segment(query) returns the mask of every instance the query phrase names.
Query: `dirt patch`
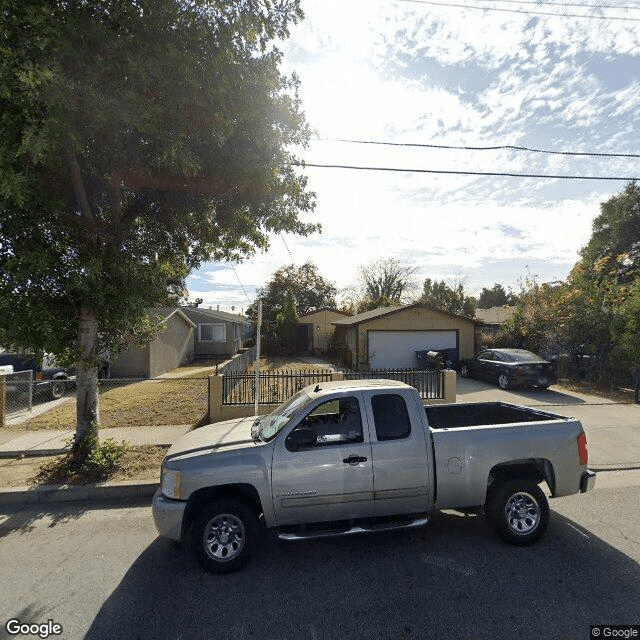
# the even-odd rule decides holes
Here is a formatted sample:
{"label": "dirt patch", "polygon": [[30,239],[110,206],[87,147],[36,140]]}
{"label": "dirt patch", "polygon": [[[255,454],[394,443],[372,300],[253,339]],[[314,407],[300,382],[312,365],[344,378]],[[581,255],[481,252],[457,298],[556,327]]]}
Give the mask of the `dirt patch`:
{"label": "dirt patch", "polygon": [[[316,371],[324,369],[316,364],[312,364],[300,361],[294,358],[278,357],[264,357],[260,359],[260,372],[270,371],[274,372],[297,371]],[[247,370],[248,373],[255,373],[255,363],[252,363]]]}
{"label": "dirt patch", "polygon": [[[4,459],[0,460],[0,488],[6,488],[26,486],[36,486],[46,484],[65,484],[66,480],[51,472],[65,456],[49,456],[28,458]],[[102,481],[159,481],[161,463],[167,451],[167,447],[153,446],[147,446],[131,448],[126,451],[117,469],[107,478]],[[76,478],[70,484],[86,484],[93,481],[87,478]]]}

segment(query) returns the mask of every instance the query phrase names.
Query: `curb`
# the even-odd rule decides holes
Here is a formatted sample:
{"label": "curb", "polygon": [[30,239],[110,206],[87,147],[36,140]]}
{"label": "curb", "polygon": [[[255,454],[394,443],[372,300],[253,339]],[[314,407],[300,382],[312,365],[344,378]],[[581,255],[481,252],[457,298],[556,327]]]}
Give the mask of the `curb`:
{"label": "curb", "polygon": [[134,482],[107,483],[96,485],[43,485],[36,487],[21,487],[0,489],[0,507],[11,505],[24,505],[49,504],[98,500],[148,498],[152,497],[160,485],[158,481],[144,482]]}
{"label": "curb", "polygon": [[18,450],[16,451],[0,451],[0,459],[13,458],[21,458],[42,457],[62,455],[70,452],[70,448],[66,447],[65,448],[51,449]]}

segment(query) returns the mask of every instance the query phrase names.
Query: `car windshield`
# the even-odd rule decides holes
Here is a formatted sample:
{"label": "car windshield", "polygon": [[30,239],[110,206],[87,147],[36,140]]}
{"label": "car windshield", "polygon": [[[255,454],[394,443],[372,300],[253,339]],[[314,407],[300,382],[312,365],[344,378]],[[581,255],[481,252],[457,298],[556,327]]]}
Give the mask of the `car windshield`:
{"label": "car windshield", "polygon": [[260,438],[264,441],[269,441],[311,400],[307,394],[301,391],[291,397],[288,401],[281,405],[272,412],[260,420]]}
{"label": "car windshield", "polygon": [[524,350],[514,350],[505,352],[508,359],[514,362],[531,362],[533,361],[538,362],[542,360],[541,357],[531,352]]}

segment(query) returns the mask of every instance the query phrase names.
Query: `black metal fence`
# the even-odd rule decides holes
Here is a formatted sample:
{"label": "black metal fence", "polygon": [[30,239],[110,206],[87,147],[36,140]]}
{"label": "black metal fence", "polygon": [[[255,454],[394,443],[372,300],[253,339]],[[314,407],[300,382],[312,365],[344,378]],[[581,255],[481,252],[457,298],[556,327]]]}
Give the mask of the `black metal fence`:
{"label": "black metal fence", "polygon": [[371,379],[389,379],[403,382],[417,389],[422,399],[444,399],[444,372],[436,370],[389,369],[383,369],[358,372],[349,371],[344,373],[344,378],[348,380]]}
{"label": "black metal fence", "polygon": [[[259,404],[269,404],[283,402],[307,385],[333,380],[331,371],[325,370],[313,371],[284,371],[260,374],[260,385]],[[343,374],[345,380],[384,379],[398,380],[410,385],[417,389],[423,399],[444,399],[444,371],[413,370],[407,369],[390,369],[361,372],[348,371]],[[249,404],[255,402],[256,379],[254,374],[225,373],[223,377],[223,405]]]}
{"label": "black metal fence", "polygon": [[[326,369],[311,371],[282,371],[275,373],[261,373],[259,377],[259,404],[269,404],[283,402],[305,386],[332,380],[332,372]],[[256,379],[255,374],[237,373],[232,372],[223,374],[223,405],[248,404],[255,402]]]}

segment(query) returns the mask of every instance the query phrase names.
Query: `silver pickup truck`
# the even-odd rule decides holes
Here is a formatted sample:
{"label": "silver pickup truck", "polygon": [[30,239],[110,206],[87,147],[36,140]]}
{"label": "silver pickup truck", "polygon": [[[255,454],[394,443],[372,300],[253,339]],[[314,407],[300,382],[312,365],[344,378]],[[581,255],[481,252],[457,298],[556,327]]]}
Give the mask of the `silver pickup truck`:
{"label": "silver pickup truck", "polygon": [[162,464],[160,487],[153,499],[153,514],[158,534],[179,542],[190,540],[204,569],[218,573],[234,572],[248,560],[264,527],[274,530],[280,539],[289,540],[415,527],[426,524],[434,508],[484,509],[490,525],[506,542],[525,546],[539,540],[548,525],[549,505],[539,485],[545,481],[552,498],[590,490],[595,485],[595,474],[588,470],[586,438],[579,420],[498,402],[423,406],[417,390],[402,383],[382,379],[323,383],[306,387],[267,416],[231,420],[203,427],[186,434],[170,448]]}

